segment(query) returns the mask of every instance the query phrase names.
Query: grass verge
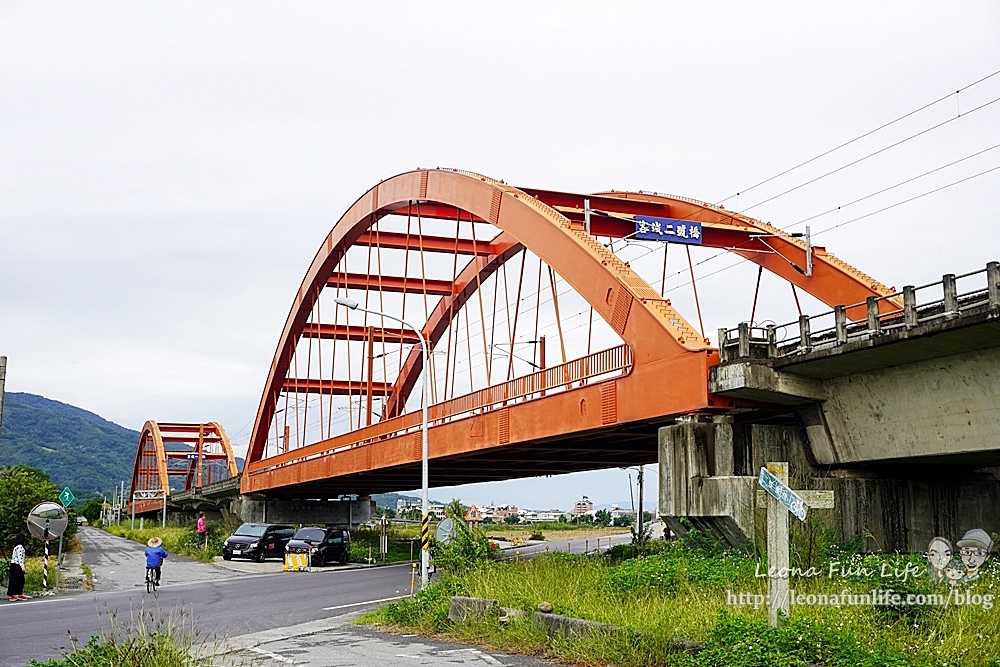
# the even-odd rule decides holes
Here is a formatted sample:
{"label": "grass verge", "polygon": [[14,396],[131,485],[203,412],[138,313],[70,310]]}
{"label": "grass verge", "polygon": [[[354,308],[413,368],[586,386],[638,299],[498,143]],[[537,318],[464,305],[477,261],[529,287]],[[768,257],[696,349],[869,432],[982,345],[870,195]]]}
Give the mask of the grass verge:
{"label": "grass verge", "polygon": [[[363,619],[390,628],[450,638],[517,653],[538,654],[569,664],[596,665],[698,667],[753,667],[821,665],[851,667],[909,666],[1000,667],[1000,610],[994,606],[1000,589],[1000,566],[992,561],[978,581],[963,585],[962,594],[980,596],[979,605],[921,606],[890,605],[792,606],[790,619],[780,629],[767,626],[766,608],[735,605],[727,593],[766,593],[766,579],[758,576],[767,566],[757,554],[688,543],[661,543],[640,553],[620,546],[603,556],[547,555],[527,561],[482,562],[461,576],[449,576],[415,597],[395,603]],[[897,555],[869,556],[829,549],[816,564],[818,575],[792,579],[792,588],[803,594],[865,593],[875,589],[891,589],[906,596],[949,592],[928,582],[921,556]],[[550,640],[526,618],[502,625],[494,619],[454,625],[446,618],[451,595],[463,595],[500,600],[501,605],[531,611],[542,601],[552,602],[555,613],[612,624],[624,631],[580,641]],[[674,637],[704,642],[706,648],[696,656],[674,651]]]}

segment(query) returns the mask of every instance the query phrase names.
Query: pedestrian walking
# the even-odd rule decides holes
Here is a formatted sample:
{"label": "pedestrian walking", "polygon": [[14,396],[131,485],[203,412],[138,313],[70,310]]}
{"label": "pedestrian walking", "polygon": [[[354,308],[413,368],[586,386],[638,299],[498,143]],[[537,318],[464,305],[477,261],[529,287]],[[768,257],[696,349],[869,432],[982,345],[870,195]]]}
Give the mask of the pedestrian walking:
{"label": "pedestrian walking", "polygon": [[27,600],[31,598],[23,594],[25,582],[24,570],[25,566],[25,550],[24,545],[25,539],[23,535],[19,535],[15,538],[11,556],[7,594],[10,602]]}
{"label": "pedestrian walking", "polygon": [[199,516],[197,523],[198,546],[199,548],[203,546],[207,543],[207,525],[203,511]]}

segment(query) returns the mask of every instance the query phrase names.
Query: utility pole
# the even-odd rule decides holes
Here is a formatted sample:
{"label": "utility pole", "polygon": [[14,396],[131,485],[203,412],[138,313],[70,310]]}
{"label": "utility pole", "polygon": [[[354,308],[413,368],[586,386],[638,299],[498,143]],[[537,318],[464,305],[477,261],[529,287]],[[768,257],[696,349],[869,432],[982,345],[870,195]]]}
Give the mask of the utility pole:
{"label": "utility pole", "polygon": [[643,525],[643,491],[644,465],[640,465],[638,469],[638,496],[639,504],[637,518],[637,540],[640,545],[644,542]]}
{"label": "utility pole", "polygon": [[0,433],[2,433],[3,411],[5,378],[7,358],[6,356],[0,356]]}

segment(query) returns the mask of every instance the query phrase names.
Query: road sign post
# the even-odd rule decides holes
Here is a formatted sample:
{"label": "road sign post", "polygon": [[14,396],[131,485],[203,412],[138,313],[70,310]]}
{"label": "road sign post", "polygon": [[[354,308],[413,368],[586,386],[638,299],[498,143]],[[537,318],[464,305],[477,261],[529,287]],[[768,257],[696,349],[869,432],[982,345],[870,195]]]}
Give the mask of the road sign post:
{"label": "road sign post", "polygon": [[380,554],[383,562],[386,561],[388,549],[388,528],[389,522],[388,517],[384,516],[379,519]]}
{"label": "road sign post", "polygon": [[768,604],[768,619],[771,627],[777,627],[782,617],[787,618],[789,611],[789,512],[804,522],[807,515],[807,508],[833,509],[834,495],[832,491],[793,491],[788,485],[788,462],[768,462],[766,468],[761,468],[758,483],[766,492],[766,498],[758,497],[758,507],[763,502],[767,509]]}
{"label": "road sign post", "polygon": [[26,522],[29,532],[38,539],[44,541],[43,587],[45,594],[49,594],[48,587],[48,570],[49,552],[48,541],[62,536],[68,524],[68,518],[65,510],[61,505],[50,502],[44,502],[35,506],[31,511]]}
{"label": "road sign post", "polygon": [[135,529],[135,504],[136,500],[150,500],[162,497],[163,502],[162,509],[162,527],[165,529],[167,509],[167,493],[161,489],[150,489],[148,490],[136,490],[132,492],[131,513],[131,528]]}
{"label": "road sign post", "polygon": [[[55,571],[55,588],[59,589],[60,571],[62,563],[63,539],[63,535],[60,533],[57,554],[57,559]],[[59,495],[58,498],[64,508],[68,508],[76,498],[69,487],[65,487]],[[47,543],[46,545],[46,553],[47,551]]]}

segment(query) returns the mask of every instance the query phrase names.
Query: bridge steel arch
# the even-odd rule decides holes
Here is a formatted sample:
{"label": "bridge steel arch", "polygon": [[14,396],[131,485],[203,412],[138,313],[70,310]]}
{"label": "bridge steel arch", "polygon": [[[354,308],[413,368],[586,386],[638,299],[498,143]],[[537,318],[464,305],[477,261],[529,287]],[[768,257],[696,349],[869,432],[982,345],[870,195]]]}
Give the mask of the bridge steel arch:
{"label": "bridge steel arch", "polygon": [[[401,413],[423,367],[419,347],[413,344],[394,383],[378,387],[388,398],[381,422],[266,458],[268,432],[282,391],[335,391],[314,383],[287,378],[296,347],[301,337],[347,337],[357,334],[308,322],[323,289],[350,281],[336,269],[352,245],[371,243],[369,231],[381,217],[419,207],[424,217],[488,222],[501,231],[496,238],[464,249],[473,256],[453,285],[432,285],[442,297],[422,328],[432,348],[478,285],[525,247],[556,271],[626,343],[620,352],[622,376],[539,399],[508,406],[506,401],[488,403],[477,415],[445,423],[453,405],[432,406],[431,458],[454,463],[467,476],[445,477],[446,465],[432,465],[432,485],[572,471],[655,460],[655,448],[609,451],[591,461],[540,461],[493,471],[484,471],[475,456],[491,450],[523,448],[568,437],[588,437],[640,427],[647,439],[651,428],[682,415],[712,413],[736,407],[734,400],[711,396],[707,389],[708,369],[718,362],[718,351],[660,294],[596,238],[596,234],[622,238],[635,232],[635,215],[653,215],[697,221],[703,224],[703,245],[727,249],[757,263],[830,305],[859,303],[868,297],[890,295],[893,290],[817,248],[812,276],[805,275],[805,244],[772,226],[695,200],[636,192],[610,192],[586,195],[514,187],[470,172],[437,169],[407,172],[381,182],[360,197],[333,227],[321,245],[296,294],[271,365],[251,436],[242,492],[306,492],[315,494],[366,493],[412,487],[420,456],[413,437],[419,415]],[[593,216],[590,231],[584,226],[586,199]],[[470,429],[483,437],[469,439]],[[861,308],[848,313],[862,318]]]}
{"label": "bridge steel arch", "polygon": [[[162,491],[169,497],[172,491],[188,490],[236,476],[238,472],[236,457],[228,437],[221,425],[215,422],[201,423],[175,423],[157,422],[152,420],[145,423],[140,433],[130,487],[132,492],[139,490],[153,490]],[[162,507],[162,500],[138,500],[134,502],[136,514],[159,511]],[[171,485],[171,478],[179,479],[180,483]]]}

